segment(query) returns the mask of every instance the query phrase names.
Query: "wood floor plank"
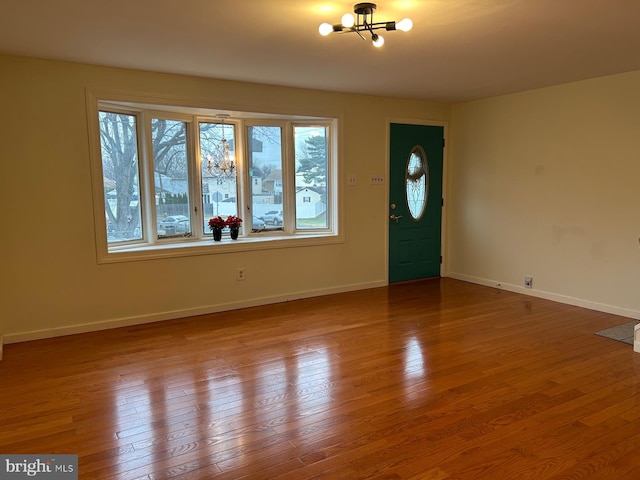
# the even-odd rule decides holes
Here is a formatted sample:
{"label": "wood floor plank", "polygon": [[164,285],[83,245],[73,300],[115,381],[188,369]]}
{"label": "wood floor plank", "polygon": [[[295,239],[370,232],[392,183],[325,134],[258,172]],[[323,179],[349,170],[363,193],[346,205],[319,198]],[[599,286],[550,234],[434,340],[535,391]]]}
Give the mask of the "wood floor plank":
{"label": "wood floor plank", "polygon": [[629,345],[594,335],[596,331],[626,323],[629,319],[449,279],[439,279],[288,302],[279,304],[6,346],[0,368],[0,453],[78,453],[81,478],[96,479],[355,479],[448,480],[459,479],[524,480],[612,478],[638,479],[640,446],[640,358]]}

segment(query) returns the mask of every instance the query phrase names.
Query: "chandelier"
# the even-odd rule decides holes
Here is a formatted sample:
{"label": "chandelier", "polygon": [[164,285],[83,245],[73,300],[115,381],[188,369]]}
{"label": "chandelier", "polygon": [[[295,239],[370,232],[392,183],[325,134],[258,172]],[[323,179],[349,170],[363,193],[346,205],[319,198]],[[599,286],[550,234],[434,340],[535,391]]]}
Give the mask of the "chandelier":
{"label": "chandelier", "polygon": [[333,32],[340,33],[356,32],[364,41],[365,39],[361,32],[366,32],[370,33],[372,42],[375,47],[381,47],[384,43],[384,38],[374,31],[382,29],[389,31],[395,30],[408,31],[413,27],[413,23],[408,17],[398,22],[393,21],[379,22],[374,22],[373,16],[377,6],[373,3],[359,3],[354,5],[355,18],[352,14],[347,13],[342,16],[340,24],[336,24],[322,23],[319,27],[319,34],[326,36]]}
{"label": "chandelier", "polygon": [[215,158],[210,154],[207,155],[207,171],[214,177],[232,177],[236,175],[237,167],[234,160],[230,157],[230,146],[225,136],[225,120],[229,118],[229,115],[225,114],[219,114],[215,116],[221,120],[220,126],[222,130],[222,137],[219,144]]}

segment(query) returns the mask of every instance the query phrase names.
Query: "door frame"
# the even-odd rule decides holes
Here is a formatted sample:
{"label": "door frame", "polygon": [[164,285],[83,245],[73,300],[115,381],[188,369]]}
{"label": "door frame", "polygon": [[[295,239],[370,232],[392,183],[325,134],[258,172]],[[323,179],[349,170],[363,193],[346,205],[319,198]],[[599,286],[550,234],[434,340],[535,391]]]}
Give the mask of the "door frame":
{"label": "door frame", "polygon": [[448,121],[423,120],[398,117],[387,117],[386,124],[386,144],[385,165],[387,181],[385,192],[385,219],[386,223],[385,250],[385,279],[386,285],[389,285],[389,228],[390,224],[387,212],[390,200],[390,157],[389,153],[390,149],[390,125],[393,123],[443,127],[443,136],[445,144],[443,148],[442,192],[442,196],[444,203],[442,207],[441,228],[441,248],[442,262],[440,268],[440,276],[445,277],[449,275],[448,266],[448,245],[446,241],[448,230],[448,205],[447,196],[449,189],[448,156],[448,148],[450,143],[448,137]]}

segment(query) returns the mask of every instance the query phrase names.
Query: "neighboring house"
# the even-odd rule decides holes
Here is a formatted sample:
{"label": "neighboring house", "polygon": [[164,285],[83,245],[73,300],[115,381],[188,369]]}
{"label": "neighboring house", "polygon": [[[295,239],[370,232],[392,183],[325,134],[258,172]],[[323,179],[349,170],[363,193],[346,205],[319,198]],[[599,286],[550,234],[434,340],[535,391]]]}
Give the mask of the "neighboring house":
{"label": "neighboring house", "polygon": [[224,177],[220,178],[207,175],[203,175],[202,182],[203,204],[226,201],[230,201],[236,197],[236,182],[235,177]]}
{"label": "neighboring house", "polygon": [[[156,205],[161,205],[161,200],[168,194],[183,194],[187,193],[187,183],[185,179],[175,179],[155,171],[154,177],[155,189],[157,193],[156,198]],[[111,179],[107,177],[103,177],[105,189],[109,188],[106,194],[106,201],[114,213],[116,213],[118,193],[115,180]],[[138,206],[139,197],[137,187],[133,192],[130,204],[130,207],[135,208]],[[158,212],[163,216],[172,213],[185,213],[183,212]]]}
{"label": "neighboring house", "polygon": [[262,178],[257,176],[253,176],[251,179],[251,184],[252,192],[260,193],[263,192],[263,180]]}
{"label": "neighboring house", "polygon": [[279,193],[283,193],[282,173],[282,169],[276,169],[271,172],[267,177],[262,180],[262,192],[272,194]]}
{"label": "neighboring house", "polygon": [[216,177],[212,176],[205,170],[202,180],[202,199],[205,217],[217,215],[237,215],[236,185],[236,181],[235,177]]}
{"label": "neighboring house", "polygon": [[182,194],[187,192],[187,184],[186,179],[174,178],[156,171],[154,174],[155,189],[157,193],[158,192],[176,194]]}
{"label": "neighboring house", "polygon": [[[212,176],[205,171],[202,180],[202,199],[205,216],[222,214],[227,215],[237,215],[236,198],[236,183],[234,177],[225,177],[221,178]],[[162,202],[167,194],[186,194],[188,190],[187,180],[183,178],[172,178],[166,175],[156,172],[154,176],[155,180],[155,189],[158,194],[156,198],[156,204],[158,208],[157,214],[162,218],[167,215],[181,214],[186,215],[188,210],[187,206],[177,207]],[[114,188],[107,193],[107,201],[115,212],[117,192]],[[138,194],[134,192],[131,206],[136,207],[138,203]],[[105,185],[108,181],[115,187],[115,182],[105,178]]]}
{"label": "neighboring house", "polygon": [[305,187],[303,188],[299,188],[296,193],[296,212],[298,218],[314,218],[325,212],[326,208],[326,204],[323,199],[325,194],[325,190],[317,187]]}

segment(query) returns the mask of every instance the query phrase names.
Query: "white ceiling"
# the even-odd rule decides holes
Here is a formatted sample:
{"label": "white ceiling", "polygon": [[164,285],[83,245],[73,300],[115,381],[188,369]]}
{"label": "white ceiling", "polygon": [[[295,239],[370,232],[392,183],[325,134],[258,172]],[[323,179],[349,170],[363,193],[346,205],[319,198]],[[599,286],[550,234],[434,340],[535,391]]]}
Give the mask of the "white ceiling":
{"label": "white ceiling", "polygon": [[412,32],[382,32],[387,42],[380,50],[362,40],[354,33],[321,37],[316,29],[321,22],[339,23],[342,13],[353,11],[353,1],[279,0],[0,0],[0,53],[66,60],[77,62],[316,89],[457,102],[640,69],[640,0],[379,0],[374,21],[399,20],[408,16],[415,22]]}

